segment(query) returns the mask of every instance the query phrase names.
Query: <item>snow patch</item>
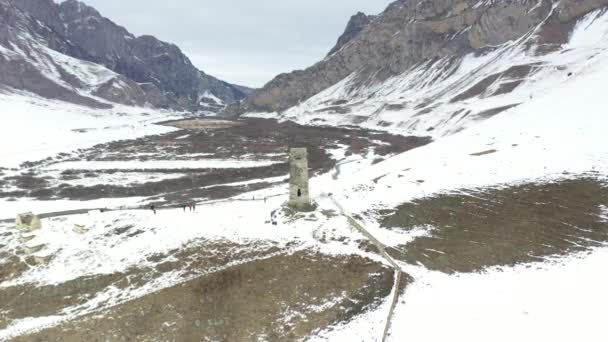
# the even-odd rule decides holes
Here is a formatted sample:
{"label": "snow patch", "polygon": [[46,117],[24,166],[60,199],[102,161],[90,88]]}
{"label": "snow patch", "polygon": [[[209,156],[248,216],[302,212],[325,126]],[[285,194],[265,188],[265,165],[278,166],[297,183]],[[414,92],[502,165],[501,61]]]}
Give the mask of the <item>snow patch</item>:
{"label": "snow patch", "polygon": [[15,167],[26,161],[35,161],[50,157],[62,152],[69,152],[107,142],[128,138],[133,139],[144,136],[167,133],[177,129],[169,127],[157,125],[153,123],[172,119],[182,118],[181,114],[170,113],[140,108],[117,106],[113,109],[107,110],[97,110],[70,104],[64,102],[45,99],[29,94],[0,94],[0,109],[4,115],[3,125],[0,129],[0,144],[3,148],[0,152],[0,167]]}
{"label": "snow patch", "polygon": [[[534,341],[538,340],[565,341],[579,340],[590,341],[602,341],[604,336],[602,308],[608,307],[608,297],[603,294],[608,283],[608,276],[599,271],[608,261],[608,249],[602,248],[586,254],[548,263],[521,265],[516,267],[491,270],[484,274],[463,274],[452,276],[436,272],[430,272],[409,287],[396,309],[389,341],[401,341],[404,335],[413,340],[441,341],[450,340],[487,341],[489,335],[493,341]],[[436,329],[437,322],[441,322],[442,329]]]}

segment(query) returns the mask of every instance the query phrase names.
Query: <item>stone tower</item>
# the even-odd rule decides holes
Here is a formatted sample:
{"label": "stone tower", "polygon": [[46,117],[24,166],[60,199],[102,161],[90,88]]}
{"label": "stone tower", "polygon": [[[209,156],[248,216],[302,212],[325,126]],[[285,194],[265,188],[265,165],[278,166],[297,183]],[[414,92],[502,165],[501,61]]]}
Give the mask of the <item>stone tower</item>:
{"label": "stone tower", "polygon": [[310,208],[311,204],[310,200],[309,189],[308,161],[307,150],[306,148],[292,148],[290,151],[290,190],[289,207],[300,210]]}

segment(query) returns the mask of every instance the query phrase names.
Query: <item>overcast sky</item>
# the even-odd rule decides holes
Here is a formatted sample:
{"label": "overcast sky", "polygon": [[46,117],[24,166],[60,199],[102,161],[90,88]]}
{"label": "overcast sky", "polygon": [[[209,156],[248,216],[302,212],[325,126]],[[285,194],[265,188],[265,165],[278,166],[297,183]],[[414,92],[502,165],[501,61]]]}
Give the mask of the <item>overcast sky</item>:
{"label": "overcast sky", "polygon": [[83,0],[97,9],[105,16],[137,35],[148,34],[178,45],[199,69],[229,82],[254,87],[260,87],[279,73],[305,68],[322,59],[333,46],[352,15],[359,11],[369,14],[381,13],[392,0],[169,0],[163,1],[141,0]]}

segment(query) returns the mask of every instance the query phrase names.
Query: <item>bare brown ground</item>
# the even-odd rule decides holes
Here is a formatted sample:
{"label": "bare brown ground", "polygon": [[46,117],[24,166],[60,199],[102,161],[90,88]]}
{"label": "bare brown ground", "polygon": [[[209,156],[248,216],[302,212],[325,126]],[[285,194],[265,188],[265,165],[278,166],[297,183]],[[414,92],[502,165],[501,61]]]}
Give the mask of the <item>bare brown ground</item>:
{"label": "bare brown ground", "polygon": [[392,270],[374,262],[357,257],[329,257],[307,252],[292,254],[249,263],[204,276],[175,287],[169,288],[103,312],[34,334],[14,339],[14,341],[75,341],[286,341],[302,340],[319,330],[338,322],[346,322],[356,315],[376,306],[389,295],[394,282]]}
{"label": "bare brown ground", "polygon": [[0,284],[6,280],[11,279],[20,275],[29,268],[28,267],[27,264],[18,257],[14,255],[4,251],[0,251]]}
{"label": "bare brown ground", "polygon": [[542,260],[550,256],[561,256],[599,246],[608,241],[608,223],[599,221],[599,205],[605,205],[608,200],[608,190],[605,185],[594,179],[579,179],[546,184],[528,184],[498,189],[483,189],[467,190],[457,194],[448,194],[404,204],[383,220],[384,226],[394,229],[411,229],[422,224],[435,227],[430,236],[418,238],[406,246],[400,246],[400,250],[391,250],[391,256],[413,264],[419,263],[430,269],[448,272],[475,272],[491,266],[504,266]]}
{"label": "bare brown ground", "polygon": [[[223,241],[202,241],[185,248],[171,251],[166,254],[149,256],[147,266],[134,267],[124,272],[83,277],[55,285],[41,286],[32,283],[7,287],[0,289],[0,329],[6,328],[9,324],[17,320],[29,317],[37,317],[60,314],[62,310],[84,304],[100,293],[112,286],[128,292],[130,288],[139,288],[169,272],[179,272],[183,277],[191,278],[217,268],[221,268],[232,262],[244,262],[248,260],[267,257],[281,252],[272,242],[241,245]],[[29,268],[17,258],[9,253],[4,253],[8,258],[6,264],[0,264],[3,268],[0,273],[2,282],[16,278]],[[132,227],[117,227],[107,234],[130,236],[139,233]]]}
{"label": "bare brown ground", "polygon": [[[94,161],[149,160],[236,159],[245,157],[254,159],[275,160],[281,163],[265,167],[230,169],[205,169],[113,170],[96,171],[86,170],[66,170],[57,180],[40,171],[28,172],[2,180],[18,187],[19,191],[0,192],[0,197],[10,198],[29,197],[48,200],[53,199],[90,200],[102,198],[140,197],[157,197],[157,205],[170,204],[175,205],[195,199],[221,199],[245,192],[270,186],[276,184],[262,182],[248,186],[210,187],[225,184],[287,175],[287,153],[290,147],[308,147],[309,163],[314,175],[329,172],[336,164],[327,151],[345,144],[348,148],[347,154],[365,154],[371,147],[381,156],[403,152],[430,143],[430,138],[405,137],[374,131],[328,127],[308,127],[289,122],[280,123],[273,120],[257,119],[243,119],[235,121],[222,121],[202,119],[189,120],[168,122],[164,124],[185,129],[167,134],[104,144],[79,152],[78,158],[71,157],[67,160],[85,160]],[[104,174],[111,174],[124,171],[141,173],[143,178],[148,172],[165,173],[183,173],[184,177],[140,184],[105,184],[90,186],[69,186],[68,180],[94,178]],[[51,160],[29,163],[30,166],[48,165],[65,159],[63,155]]]}

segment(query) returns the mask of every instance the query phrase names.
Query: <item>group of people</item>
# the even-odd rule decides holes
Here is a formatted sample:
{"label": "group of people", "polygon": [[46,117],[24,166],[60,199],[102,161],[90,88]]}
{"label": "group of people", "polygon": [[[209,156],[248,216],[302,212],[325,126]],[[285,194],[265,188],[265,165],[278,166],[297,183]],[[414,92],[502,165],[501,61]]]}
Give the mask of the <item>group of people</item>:
{"label": "group of people", "polygon": [[[184,212],[186,212],[186,208],[187,209],[191,212],[195,212],[196,210],[196,203],[192,202],[185,204],[182,206]],[[157,212],[157,208],[153,205],[152,206],[151,204],[150,209],[155,215]]]}
{"label": "group of people", "polygon": [[196,211],[196,204],[194,202],[190,202],[192,203],[185,204],[182,206],[185,213],[187,208],[192,212]]}

